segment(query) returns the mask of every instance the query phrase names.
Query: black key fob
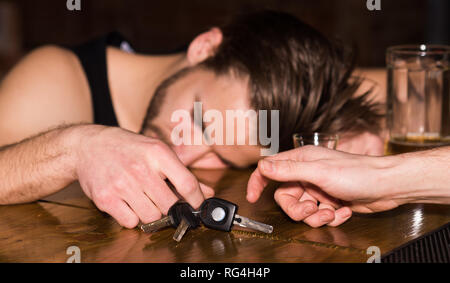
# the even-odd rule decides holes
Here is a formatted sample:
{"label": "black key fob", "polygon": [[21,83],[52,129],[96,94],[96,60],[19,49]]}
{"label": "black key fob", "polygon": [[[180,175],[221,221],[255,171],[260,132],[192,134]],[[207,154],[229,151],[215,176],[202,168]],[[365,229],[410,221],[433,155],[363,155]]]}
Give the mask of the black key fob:
{"label": "black key fob", "polygon": [[188,203],[184,202],[177,202],[169,209],[168,214],[168,215],[172,217],[173,223],[172,223],[175,228],[177,228],[183,218],[186,220],[192,229],[198,227],[200,223],[200,219],[194,213],[195,211]]}
{"label": "black key fob", "polygon": [[234,218],[238,208],[236,204],[230,202],[219,198],[209,198],[204,201],[200,208],[200,218],[202,222],[206,227],[217,230],[225,231],[230,232],[233,225]]}

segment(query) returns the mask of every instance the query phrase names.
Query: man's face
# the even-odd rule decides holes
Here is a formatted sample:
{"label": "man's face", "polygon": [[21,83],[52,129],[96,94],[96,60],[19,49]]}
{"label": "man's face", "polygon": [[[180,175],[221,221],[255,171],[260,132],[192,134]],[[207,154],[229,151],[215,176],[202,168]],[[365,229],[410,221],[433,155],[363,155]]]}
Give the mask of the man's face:
{"label": "man's face", "polygon": [[[250,109],[248,85],[248,81],[231,75],[216,76],[212,71],[198,68],[172,82],[163,93],[155,93],[151,103],[150,109],[158,113],[143,131],[143,135],[159,138],[171,146],[174,151],[185,165],[198,168],[223,168],[228,166],[245,167],[255,163],[261,158],[259,145],[249,145],[248,140],[249,133],[247,122],[245,136],[246,141],[245,145],[239,145],[235,142],[231,145],[219,145],[215,143],[207,146],[204,140],[212,137],[203,134],[205,127],[211,124],[204,121],[202,125],[194,123],[194,102],[201,102],[203,114],[209,110],[216,110],[223,116],[223,138],[225,144],[226,131],[233,132],[236,139],[238,129],[237,125],[226,124],[226,110],[241,110],[246,111]],[[192,141],[197,133],[204,137],[201,145],[186,144],[174,145],[171,139],[171,134],[174,128],[180,121],[171,122],[172,114],[178,110],[184,110],[191,114],[190,125]],[[163,97],[156,110],[152,104],[158,96]]]}

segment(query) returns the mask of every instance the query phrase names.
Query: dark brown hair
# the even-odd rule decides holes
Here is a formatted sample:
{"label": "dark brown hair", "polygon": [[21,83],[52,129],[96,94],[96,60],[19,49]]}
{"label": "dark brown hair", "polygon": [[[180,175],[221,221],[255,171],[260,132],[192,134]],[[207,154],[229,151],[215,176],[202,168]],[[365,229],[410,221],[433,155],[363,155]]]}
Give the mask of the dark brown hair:
{"label": "dark brown hair", "polygon": [[233,73],[249,77],[250,101],[253,109],[280,110],[280,151],[286,150],[292,147],[292,134],[297,132],[358,133],[366,131],[375,132],[379,131],[379,121],[382,116],[379,112],[379,105],[368,100],[371,90],[358,96],[354,95],[360,85],[361,79],[351,77],[355,62],[352,50],[337,42],[333,42],[311,27],[289,14],[270,11],[263,11],[256,13],[238,16],[221,28],[223,40],[213,56],[202,62],[201,66],[214,71],[217,75]]}

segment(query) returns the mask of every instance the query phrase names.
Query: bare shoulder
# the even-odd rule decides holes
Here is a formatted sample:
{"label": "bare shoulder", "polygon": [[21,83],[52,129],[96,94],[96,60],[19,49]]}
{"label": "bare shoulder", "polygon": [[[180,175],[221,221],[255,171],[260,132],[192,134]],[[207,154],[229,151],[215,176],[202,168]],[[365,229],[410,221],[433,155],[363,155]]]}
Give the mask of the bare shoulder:
{"label": "bare shoulder", "polygon": [[75,55],[71,51],[57,46],[47,45],[34,50],[24,57],[7,75],[0,84],[0,145],[16,142],[29,136],[59,125],[93,121],[89,88],[80,63]]}

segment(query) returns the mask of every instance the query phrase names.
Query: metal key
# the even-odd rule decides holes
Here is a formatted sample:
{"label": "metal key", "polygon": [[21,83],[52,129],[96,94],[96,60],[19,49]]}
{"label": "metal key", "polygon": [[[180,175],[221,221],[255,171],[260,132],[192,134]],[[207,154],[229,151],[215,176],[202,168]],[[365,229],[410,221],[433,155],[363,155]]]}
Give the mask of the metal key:
{"label": "metal key", "polygon": [[152,233],[167,227],[174,226],[174,222],[171,216],[169,215],[164,217],[163,217],[160,219],[146,224],[142,224],[140,227],[143,232],[148,233]]}
{"label": "metal key", "polygon": [[164,228],[172,226],[177,228],[173,237],[173,240],[180,241],[188,229],[192,229],[198,227],[200,223],[200,219],[196,215],[194,210],[188,203],[184,202],[177,202],[168,210],[168,215],[160,219],[150,223],[141,225],[140,227],[144,232],[149,233],[155,232]]}
{"label": "metal key", "polygon": [[187,219],[183,217],[175,232],[173,236],[173,239],[178,242],[180,241],[190,227],[189,223],[185,220]]}
{"label": "metal key", "polygon": [[218,198],[209,198],[203,202],[200,208],[200,219],[205,226],[209,228],[229,232],[234,224],[243,227],[248,228],[259,231],[265,233],[273,233],[273,227],[269,225],[241,216],[237,214],[238,206],[235,204],[225,200]]}

